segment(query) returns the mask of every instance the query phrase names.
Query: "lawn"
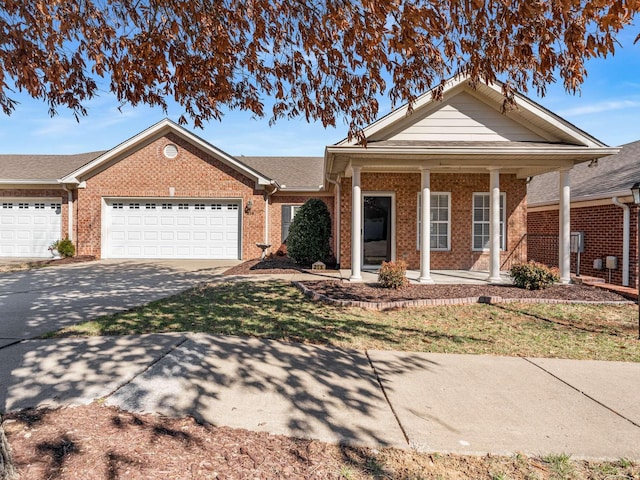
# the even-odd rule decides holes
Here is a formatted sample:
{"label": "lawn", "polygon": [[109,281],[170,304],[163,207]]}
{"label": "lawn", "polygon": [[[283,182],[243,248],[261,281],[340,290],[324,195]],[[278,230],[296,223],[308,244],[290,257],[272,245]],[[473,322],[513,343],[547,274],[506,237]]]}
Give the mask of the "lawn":
{"label": "lawn", "polygon": [[424,352],[459,353],[627,361],[640,361],[640,343],[637,339],[637,306],[517,304],[426,307],[382,312],[328,305],[308,300],[298,289],[284,282],[266,282],[235,282],[210,284],[122,313],[105,316],[47,335],[51,337],[137,334],[160,332],[206,332],[214,334],[248,336],[359,349],[379,349]]}

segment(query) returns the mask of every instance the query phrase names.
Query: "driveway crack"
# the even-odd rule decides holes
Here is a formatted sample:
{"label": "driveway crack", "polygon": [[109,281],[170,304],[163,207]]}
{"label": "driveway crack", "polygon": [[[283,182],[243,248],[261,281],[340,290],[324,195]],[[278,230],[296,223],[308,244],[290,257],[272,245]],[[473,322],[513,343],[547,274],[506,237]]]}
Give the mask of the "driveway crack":
{"label": "driveway crack", "polygon": [[595,398],[584,391],[576,387],[533,361],[528,358],[524,357],[519,357],[527,362],[541,370],[559,381],[572,389],[576,391],[585,397],[611,412],[617,416],[627,421],[636,427],[640,428],[640,424],[631,419],[600,401]]}

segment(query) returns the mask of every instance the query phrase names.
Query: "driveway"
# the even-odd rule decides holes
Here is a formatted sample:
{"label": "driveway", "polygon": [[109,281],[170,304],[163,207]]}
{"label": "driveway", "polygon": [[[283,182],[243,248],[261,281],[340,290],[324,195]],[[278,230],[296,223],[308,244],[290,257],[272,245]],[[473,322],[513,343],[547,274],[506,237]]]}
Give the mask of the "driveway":
{"label": "driveway", "polygon": [[102,315],[121,311],[178,293],[202,282],[209,281],[239,261],[125,261],[103,260],[86,263],[44,268],[12,273],[0,274],[0,348],[17,340],[32,338],[54,330]]}

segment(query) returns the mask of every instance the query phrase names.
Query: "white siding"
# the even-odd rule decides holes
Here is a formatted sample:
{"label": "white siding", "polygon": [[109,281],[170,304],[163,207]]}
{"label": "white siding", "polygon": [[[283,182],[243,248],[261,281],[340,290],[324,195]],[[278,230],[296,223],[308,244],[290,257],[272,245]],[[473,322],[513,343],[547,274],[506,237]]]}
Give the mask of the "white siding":
{"label": "white siding", "polygon": [[425,116],[421,117],[409,116],[404,126],[385,139],[391,140],[438,141],[547,141],[541,137],[520,124],[512,120],[497,110],[480,101],[467,93],[461,93],[438,105],[436,109],[431,111]]}

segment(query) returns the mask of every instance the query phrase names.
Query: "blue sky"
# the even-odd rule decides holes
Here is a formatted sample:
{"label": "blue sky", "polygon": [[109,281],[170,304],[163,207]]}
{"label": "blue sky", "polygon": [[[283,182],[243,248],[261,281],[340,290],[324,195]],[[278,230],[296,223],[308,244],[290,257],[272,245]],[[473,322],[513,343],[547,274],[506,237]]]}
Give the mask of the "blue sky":
{"label": "blue sky", "polygon": [[[176,120],[182,112],[179,106],[172,106],[166,116],[160,109],[124,106],[119,112],[117,100],[107,92],[88,104],[88,116],[82,117],[78,123],[70,112],[62,109],[57,116],[50,117],[45,104],[23,95],[13,96],[22,103],[10,117],[0,113],[0,153],[68,154],[110,149],[165,117]],[[591,60],[588,64],[588,76],[579,93],[574,96],[565,92],[560,83],[549,86],[545,97],[539,98],[531,91],[527,95],[541,104],[607,144],[614,146],[640,139],[640,43],[634,46],[633,41],[640,29],[631,26],[619,36],[621,46],[612,58]],[[190,124],[185,127],[225,151],[234,155],[299,155],[322,156],[326,145],[333,144],[346,136],[348,126],[338,119],[336,128],[324,129],[320,123],[309,124],[303,119],[277,121],[277,125],[269,126],[268,119],[256,119],[248,112],[230,111],[219,121],[211,121],[202,129],[194,129]],[[380,99],[380,117],[391,109],[389,99]]]}

